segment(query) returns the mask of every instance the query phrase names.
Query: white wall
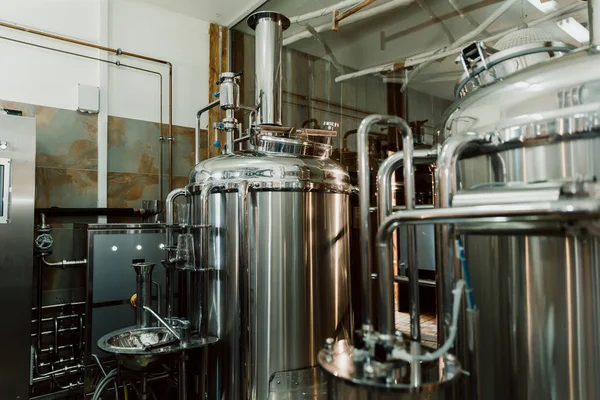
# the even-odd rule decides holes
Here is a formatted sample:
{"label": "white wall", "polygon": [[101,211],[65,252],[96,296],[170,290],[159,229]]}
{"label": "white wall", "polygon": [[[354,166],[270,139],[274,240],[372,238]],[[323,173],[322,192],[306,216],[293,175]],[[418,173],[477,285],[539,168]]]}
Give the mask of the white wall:
{"label": "white wall", "polygon": [[[97,62],[32,47],[0,39],[0,52],[2,60],[0,78],[0,99],[71,109],[77,109],[77,83],[98,85],[98,72]],[[39,29],[88,41],[96,42],[100,22],[98,18],[99,5],[98,0],[3,0],[0,18],[4,21]],[[6,28],[0,28],[0,35],[97,57],[97,51],[63,43],[50,39],[45,39]]]}
{"label": "white wall", "polygon": [[[109,0],[108,17],[103,17],[100,11],[101,0],[2,0],[0,20],[96,43],[100,42],[102,32],[108,28],[108,45],[170,61],[174,66],[174,124],[194,127],[196,110],[208,102],[208,58],[209,50],[208,23],[141,2],[125,0]],[[2,60],[0,78],[0,99],[70,109],[77,109],[77,87],[78,83],[100,86],[101,66],[98,62],[15,43],[0,39],[0,52]],[[150,74],[108,66],[108,114],[118,116],[159,122],[160,118],[159,87],[158,78]],[[98,51],[0,27],[0,35],[96,57],[102,55]],[[126,57],[120,57],[121,62],[163,73],[163,122],[168,123],[168,68],[159,64],[139,61]]]}
{"label": "white wall", "polygon": [[[173,64],[174,83],[173,87],[174,121],[175,125],[194,126],[196,111],[208,102],[209,23],[145,3],[135,1],[111,0],[109,4],[109,46],[150,56],[168,61]],[[109,115],[153,121],[158,121],[160,114],[159,89],[159,79],[156,75],[121,68],[109,67]],[[163,73],[163,122],[168,122],[168,68],[159,64],[121,57],[122,62]]]}

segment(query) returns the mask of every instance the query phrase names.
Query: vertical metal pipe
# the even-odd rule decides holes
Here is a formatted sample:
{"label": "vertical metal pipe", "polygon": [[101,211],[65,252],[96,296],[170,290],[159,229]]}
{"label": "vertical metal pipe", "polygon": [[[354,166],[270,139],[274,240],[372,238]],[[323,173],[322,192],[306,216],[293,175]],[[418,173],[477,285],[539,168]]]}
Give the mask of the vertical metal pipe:
{"label": "vertical metal pipe", "polygon": [[179,371],[178,394],[178,400],[187,400],[187,360],[188,356],[184,350],[180,355],[178,366]]}
{"label": "vertical metal pipe", "polygon": [[200,253],[198,258],[198,262],[200,269],[206,271],[208,268],[208,227],[209,205],[209,197],[215,185],[211,183],[206,183],[203,187],[200,194],[200,220]]}
{"label": "vertical metal pipe", "polygon": [[[403,134],[403,147],[405,178],[405,201],[407,210],[412,210],[414,206],[413,138],[411,129],[403,119],[395,116],[371,115],[362,120],[357,133],[358,161],[360,196],[359,202],[360,210],[361,260],[363,268],[362,285],[363,304],[365,305],[365,315],[363,328],[368,329],[371,323],[372,308],[371,303],[371,265],[372,259],[369,217],[370,195],[370,172],[368,154],[368,133],[373,125],[377,124],[397,127]],[[380,305],[380,310],[386,313],[380,317],[379,330],[382,334],[392,334],[395,330],[393,306],[393,271],[389,268],[380,268],[379,275],[379,287],[381,296],[390,302],[387,306]],[[411,275],[411,280],[416,282],[417,292],[411,294],[411,320],[416,318],[416,330],[411,322],[411,332],[419,338],[419,331],[418,274],[416,278]],[[407,237],[408,249],[407,260],[410,265],[414,265],[417,273],[418,269],[414,255],[414,229],[409,229]],[[388,249],[388,256],[393,257],[391,249]]]}
{"label": "vertical metal pipe", "polygon": [[588,0],[588,26],[590,38],[590,50],[594,52],[600,51],[600,0]]}
{"label": "vertical metal pipe", "polygon": [[37,347],[36,351],[41,351],[41,334],[42,328],[43,308],[42,303],[43,297],[42,299],[43,285],[43,265],[39,256],[38,258],[38,266],[37,289],[37,338],[36,336],[37,342]]}
{"label": "vertical metal pipe", "polygon": [[[238,243],[239,248],[238,252],[239,278],[238,288],[241,307],[245,310],[239,313],[241,320],[237,322],[240,330],[239,335],[245,345],[241,353],[241,365],[245,366],[243,373],[244,377],[241,382],[254,382],[256,374],[252,351],[254,346],[251,344],[249,316],[253,314],[250,311],[250,274],[248,262],[248,196],[249,185],[247,181],[237,184],[238,194],[238,218],[239,222]],[[243,399],[255,397],[248,392],[247,385],[240,385]]]}
{"label": "vertical metal pipe", "polygon": [[[454,234],[450,225],[437,225],[436,230],[436,279],[437,295],[438,345],[442,344],[449,338],[452,318],[453,296],[452,291],[462,275],[461,269],[454,255]],[[494,136],[470,132],[453,135],[445,141],[440,150],[436,164],[435,184],[437,193],[435,203],[435,208],[446,208],[451,207],[452,196],[458,191],[457,165],[460,155],[469,147],[489,144],[495,140]],[[456,340],[456,352],[465,369],[469,370],[478,366],[469,365],[469,361],[476,360],[476,356],[469,351],[468,340],[466,336],[464,312],[462,314]],[[471,381],[465,383],[466,393],[478,393],[479,384],[475,378]],[[502,171],[495,171],[496,176],[502,175]]]}
{"label": "vertical metal pipe", "polygon": [[[449,225],[441,225],[437,230],[438,234],[436,248],[436,265],[438,269],[436,277],[438,292],[438,344],[444,343],[448,336],[451,323],[453,297],[452,292],[457,279],[461,273],[459,268],[454,268],[455,263],[453,253],[454,239]],[[436,208],[446,208],[451,206],[452,197],[457,191],[457,185],[456,166],[461,153],[470,146],[489,143],[492,138],[488,135],[467,132],[453,135],[444,142],[437,159],[436,186],[438,194],[436,198]]]}
{"label": "vertical metal pipe", "polygon": [[168,175],[169,179],[168,186],[170,192],[172,190],[173,172],[173,140],[174,142],[173,133],[173,67],[171,63],[167,63],[169,70],[169,139],[168,137],[169,145],[169,171]]}
{"label": "vertical metal pipe", "polygon": [[173,285],[174,281],[174,269],[173,264],[167,261],[162,261],[163,265],[165,268],[166,277],[165,278],[166,291],[165,296],[166,318],[172,318],[173,316],[174,293],[174,289]]}
{"label": "vertical metal pipe", "polygon": [[152,320],[149,314],[144,308],[145,306],[151,308],[152,294],[152,271],[155,265],[152,263],[147,263],[134,263],[132,266],[136,273],[136,288],[137,296],[136,319],[136,326],[138,327],[145,328],[151,326]]}
{"label": "vertical metal pipe", "polygon": [[258,124],[281,125],[281,93],[282,77],[281,72],[283,36],[283,31],[289,27],[290,23],[289,19],[283,15],[275,12],[261,11],[251,15],[246,22],[256,32],[255,37],[255,98],[256,104],[259,109],[257,116]]}
{"label": "vertical metal pipe", "polygon": [[198,111],[196,116],[195,139],[195,146],[194,144],[195,152],[195,163],[196,165],[200,163],[200,145],[201,117],[203,113],[219,105],[221,100],[217,99]]}

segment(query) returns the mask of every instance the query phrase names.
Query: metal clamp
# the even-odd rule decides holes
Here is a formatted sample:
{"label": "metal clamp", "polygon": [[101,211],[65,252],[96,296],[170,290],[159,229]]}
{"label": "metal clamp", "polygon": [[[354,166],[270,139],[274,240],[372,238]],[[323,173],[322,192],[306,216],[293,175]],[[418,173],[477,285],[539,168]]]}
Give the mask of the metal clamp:
{"label": "metal clamp", "polygon": [[465,47],[457,58],[455,63],[460,63],[468,76],[472,77],[474,67],[477,63],[482,62],[484,69],[487,69],[487,56],[491,53],[483,42],[479,41],[471,44]]}

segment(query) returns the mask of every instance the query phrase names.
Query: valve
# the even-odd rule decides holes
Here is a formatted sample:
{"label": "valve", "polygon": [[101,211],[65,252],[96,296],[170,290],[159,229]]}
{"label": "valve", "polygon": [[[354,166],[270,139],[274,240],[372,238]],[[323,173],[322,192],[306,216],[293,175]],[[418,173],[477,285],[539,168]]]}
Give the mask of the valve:
{"label": "valve", "polygon": [[130,298],[130,303],[132,307],[137,308],[137,293],[134,293]]}

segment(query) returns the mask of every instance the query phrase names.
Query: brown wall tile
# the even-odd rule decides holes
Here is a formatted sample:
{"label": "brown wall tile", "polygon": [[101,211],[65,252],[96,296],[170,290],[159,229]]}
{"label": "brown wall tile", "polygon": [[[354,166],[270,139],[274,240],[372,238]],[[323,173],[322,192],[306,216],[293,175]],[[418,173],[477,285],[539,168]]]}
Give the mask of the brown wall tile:
{"label": "brown wall tile", "polygon": [[97,207],[97,171],[85,170],[50,168],[36,167],[36,192],[35,207]]}
{"label": "brown wall tile", "polygon": [[109,172],[108,175],[108,200],[107,198],[108,207],[130,207],[137,208],[141,207],[143,200],[150,199],[156,199],[158,196],[158,175],[152,174]]}
{"label": "brown wall tile", "polygon": [[97,115],[91,114],[85,114],[77,111],[60,109],[42,106],[36,106],[37,148],[36,166],[73,169],[84,169],[97,170]]}
{"label": "brown wall tile", "polygon": [[159,128],[159,124],[152,122],[108,116],[108,172],[138,173],[147,174],[158,173],[159,167],[159,156],[161,143],[159,139],[160,133]]}

